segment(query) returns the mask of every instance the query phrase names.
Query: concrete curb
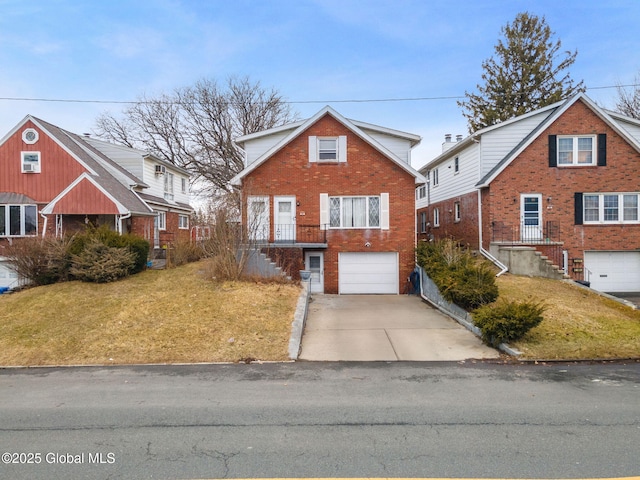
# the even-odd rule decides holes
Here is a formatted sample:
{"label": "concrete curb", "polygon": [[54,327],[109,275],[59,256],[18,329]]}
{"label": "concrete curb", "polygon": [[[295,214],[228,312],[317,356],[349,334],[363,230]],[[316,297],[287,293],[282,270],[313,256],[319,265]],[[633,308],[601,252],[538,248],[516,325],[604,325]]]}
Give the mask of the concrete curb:
{"label": "concrete curb", "polygon": [[310,294],[308,284],[307,282],[301,282],[302,290],[299,297],[294,315],[294,319],[291,326],[291,333],[289,343],[288,353],[291,360],[296,360],[300,354],[302,337],[307,317]]}

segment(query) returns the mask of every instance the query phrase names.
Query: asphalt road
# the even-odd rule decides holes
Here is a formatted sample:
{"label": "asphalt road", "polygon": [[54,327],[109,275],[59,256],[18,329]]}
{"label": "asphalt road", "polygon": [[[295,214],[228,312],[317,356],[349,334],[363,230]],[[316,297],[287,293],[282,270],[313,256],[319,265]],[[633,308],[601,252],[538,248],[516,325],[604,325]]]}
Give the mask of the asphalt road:
{"label": "asphalt road", "polygon": [[640,364],[597,364],[507,365],[480,363],[318,363],[0,370],[0,479],[153,479],[248,477],[452,477],[547,478],[618,477],[640,475]]}

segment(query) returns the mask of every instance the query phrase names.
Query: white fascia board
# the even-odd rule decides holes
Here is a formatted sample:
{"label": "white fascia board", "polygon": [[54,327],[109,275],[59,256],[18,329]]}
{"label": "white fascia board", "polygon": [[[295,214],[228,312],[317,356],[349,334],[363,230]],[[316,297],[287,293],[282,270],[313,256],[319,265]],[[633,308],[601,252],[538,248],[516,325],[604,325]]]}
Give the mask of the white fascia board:
{"label": "white fascia board", "polygon": [[34,121],[31,115],[26,115],[23,119],[14,126],[0,141],[0,146],[3,144],[11,137],[30,120]]}
{"label": "white fascia board", "polygon": [[335,119],[357,135],[406,171],[415,177],[417,185],[426,181],[420,173],[404,162],[393,153],[370,136],[363,132],[362,130],[329,106],[326,106],[310,118],[303,122],[288,135],[266,152],[259,157],[254,162],[231,179],[231,185],[240,185],[241,179],[250,173],[298,136],[305,130],[319,120],[324,114],[329,114]]}
{"label": "white fascia board", "polygon": [[63,198],[84,179],[89,181],[108,198],[117,206],[119,214],[124,214],[131,213],[121,203],[99,184],[86,172],[84,172],[71,183],[50,202],[42,209],[41,213],[46,214],[51,214],[57,202]]}
{"label": "white fascia board", "polygon": [[273,134],[288,130],[294,130],[307,121],[305,120],[299,121],[272,128],[249,134],[238,137],[234,140],[234,143],[238,144],[243,144],[248,141],[259,138],[264,136],[268,136]]}
{"label": "white fascia board", "polygon": [[380,126],[360,121],[349,119],[352,124],[360,128],[367,129],[375,131],[391,136],[402,138],[411,142],[411,146],[414,147],[418,145],[422,141],[422,137],[418,135],[385,127]]}

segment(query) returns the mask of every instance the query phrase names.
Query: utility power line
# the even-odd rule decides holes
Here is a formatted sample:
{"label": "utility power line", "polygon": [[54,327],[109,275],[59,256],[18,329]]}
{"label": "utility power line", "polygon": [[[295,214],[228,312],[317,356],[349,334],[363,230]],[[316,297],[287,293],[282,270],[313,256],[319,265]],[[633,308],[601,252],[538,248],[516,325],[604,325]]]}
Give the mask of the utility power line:
{"label": "utility power line", "polygon": [[[309,100],[283,101],[283,103],[292,104],[319,104],[342,103],[374,103],[397,102],[412,102],[425,101],[448,100],[456,100],[466,98],[465,96],[433,96],[431,97],[382,98],[380,99],[350,99],[328,100]],[[37,98],[24,97],[0,97],[0,101],[29,102],[73,103],[86,104],[131,104],[154,103],[182,103],[180,102],[165,102],[157,100],[100,100],[90,99],[86,100],[80,99]],[[597,90],[617,88],[635,87],[639,87],[640,84],[636,84],[616,85],[589,87],[584,90]]]}

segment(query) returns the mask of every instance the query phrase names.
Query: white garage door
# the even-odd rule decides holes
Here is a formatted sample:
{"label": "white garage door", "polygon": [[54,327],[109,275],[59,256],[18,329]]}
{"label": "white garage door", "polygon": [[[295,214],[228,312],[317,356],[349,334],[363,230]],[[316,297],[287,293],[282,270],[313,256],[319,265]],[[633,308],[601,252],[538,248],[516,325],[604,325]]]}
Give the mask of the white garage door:
{"label": "white garage door", "polygon": [[0,288],[12,288],[18,286],[18,277],[16,273],[12,270],[8,268],[4,262],[0,259]]}
{"label": "white garage door", "polygon": [[634,251],[621,252],[619,251],[586,251],[584,260],[589,280],[593,289],[604,292],[640,292],[640,252]]}
{"label": "white garage door", "polygon": [[397,252],[381,252],[367,253],[340,253],[338,261],[339,277],[339,294],[397,294],[399,281],[398,256]]}

